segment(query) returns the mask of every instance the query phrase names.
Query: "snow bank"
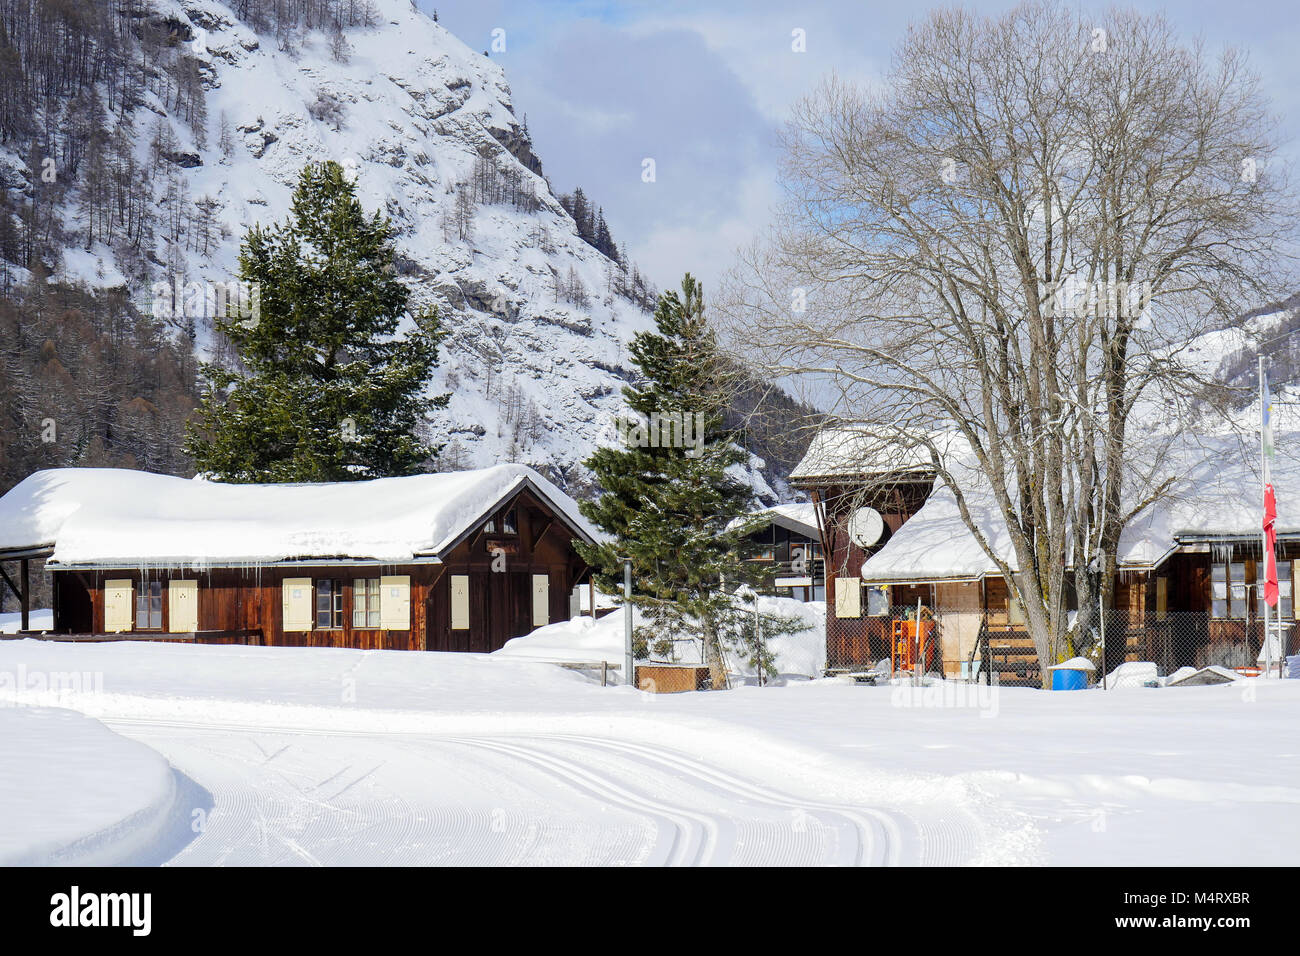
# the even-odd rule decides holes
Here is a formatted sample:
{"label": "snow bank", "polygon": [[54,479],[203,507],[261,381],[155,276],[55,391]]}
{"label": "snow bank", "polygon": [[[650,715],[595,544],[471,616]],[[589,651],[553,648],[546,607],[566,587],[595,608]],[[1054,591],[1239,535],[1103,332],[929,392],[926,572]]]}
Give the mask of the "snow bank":
{"label": "snow bank", "polygon": [[175,826],[177,816],[188,816],[188,808],[178,806],[176,777],[166,760],[149,748],[115,734],[97,720],[64,709],[1,706],[0,715],[0,819],[0,865],[107,865],[140,862]]}
{"label": "snow bank", "polygon": [[[53,628],[53,613],[51,609],[37,609],[31,611],[29,617],[29,629],[34,630],[48,630]],[[21,628],[21,612],[5,612],[0,615],[0,634],[15,634]]]}
{"label": "snow bank", "polygon": [[[612,743],[646,742],[672,748],[687,763],[738,774],[820,802],[836,801],[970,816],[979,830],[965,850],[945,848],[949,825],[899,835],[901,842],[925,839],[936,844],[920,862],[1053,863],[1115,865],[1285,864],[1295,853],[1277,834],[1292,832],[1300,790],[1300,766],[1289,759],[1300,681],[1250,680],[1165,693],[1052,694],[1025,688],[979,688],[980,694],[928,694],[818,680],[718,693],[651,695],[620,686],[606,688],[560,667],[501,656],[331,649],[169,645],[128,642],[87,645],[28,641],[0,642],[0,669],[92,670],[103,674],[103,692],[65,700],[65,705],[104,718],[198,725],[197,733],[267,734],[277,728],[355,734],[588,736]],[[1229,840],[1188,840],[1187,833],[1218,832],[1233,815],[1252,820]],[[15,747],[22,735],[3,731],[0,739]]]}
{"label": "snow bank", "polygon": [[229,484],[117,469],[58,469],[35,472],[0,499],[0,549],[54,545],[53,561],[65,563],[160,563],[203,564],[223,561],[268,562],[296,558],[349,556],[397,563],[419,554],[439,554],[457,540],[489,507],[527,486],[551,503],[574,529],[594,540],[601,536],[580,514],[574,501],[531,468],[515,463],[477,470],[326,484]]}
{"label": "snow bank", "polygon": [[[612,665],[623,666],[625,655],[625,617],[621,609],[597,619],[581,616],[541,627],[526,635],[512,639],[490,656],[505,659],[562,662],[596,662],[605,661]],[[640,625],[644,620],[637,612],[634,617],[634,625]]]}
{"label": "snow bank", "polygon": [[[491,656],[507,659],[576,662],[607,662],[621,666],[624,662],[625,628],[623,611],[619,610],[593,621],[590,617],[579,617],[545,626],[508,642]],[[796,634],[773,639],[768,648],[775,655],[778,672],[785,675],[815,677],[821,676],[825,660],[825,602],[800,602],[789,598],[759,596],[761,612],[796,617],[804,622],[806,629]],[[754,669],[740,661],[735,653],[728,653],[728,665],[731,672],[744,676],[755,676]],[[678,647],[680,661],[689,663],[699,661],[698,647],[681,643]],[[634,618],[634,626],[640,626],[645,620],[638,612]]]}

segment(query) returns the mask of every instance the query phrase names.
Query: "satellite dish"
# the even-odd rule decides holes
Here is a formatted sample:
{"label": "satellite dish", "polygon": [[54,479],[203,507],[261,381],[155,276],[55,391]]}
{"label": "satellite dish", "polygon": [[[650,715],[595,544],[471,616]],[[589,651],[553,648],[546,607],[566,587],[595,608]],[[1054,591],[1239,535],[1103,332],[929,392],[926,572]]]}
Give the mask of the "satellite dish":
{"label": "satellite dish", "polygon": [[882,516],[875,508],[863,507],[856,510],[850,517],[848,523],[848,531],[850,538],[855,545],[861,548],[867,548],[877,543],[883,534],[884,530],[884,522]]}

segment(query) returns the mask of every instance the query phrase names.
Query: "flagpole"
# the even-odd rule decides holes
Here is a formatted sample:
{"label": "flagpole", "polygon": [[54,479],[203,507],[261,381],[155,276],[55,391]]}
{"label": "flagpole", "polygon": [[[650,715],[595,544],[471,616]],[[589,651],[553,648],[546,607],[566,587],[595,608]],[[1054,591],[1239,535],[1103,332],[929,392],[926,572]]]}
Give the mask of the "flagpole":
{"label": "flagpole", "polygon": [[[1264,365],[1265,359],[1261,354],[1258,358],[1258,367],[1261,409],[1261,430],[1260,434],[1262,477],[1261,492],[1261,511],[1266,515],[1267,509],[1267,488],[1271,478],[1269,466],[1269,430],[1271,425],[1268,406],[1268,392]],[[1272,670],[1272,651],[1269,633],[1269,606],[1266,595],[1269,560],[1269,546],[1266,516],[1261,524],[1262,582],[1261,573],[1257,572],[1257,595],[1263,610],[1263,633],[1265,664],[1264,675],[1270,675]]]}

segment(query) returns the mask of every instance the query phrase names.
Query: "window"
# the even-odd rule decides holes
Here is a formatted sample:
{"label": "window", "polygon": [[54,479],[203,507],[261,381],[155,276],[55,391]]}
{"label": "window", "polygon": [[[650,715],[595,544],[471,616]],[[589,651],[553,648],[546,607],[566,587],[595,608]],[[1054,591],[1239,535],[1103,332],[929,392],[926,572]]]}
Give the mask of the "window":
{"label": "window", "polygon": [[380,582],[377,577],[367,579],[353,579],[353,628],[378,628],[380,624]]}
{"label": "window", "polygon": [[1211,613],[1213,618],[1230,619],[1245,619],[1247,594],[1246,566],[1244,562],[1214,563],[1211,568]]}
{"label": "window", "polygon": [[315,623],[316,629],[334,629],[343,627],[343,597],[341,581],[334,579],[317,579],[316,585]]}
{"label": "window", "polygon": [[518,533],[517,528],[517,517],[515,508],[511,508],[504,513],[502,521],[502,533],[506,535],[515,535]]}
{"label": "window", "polygon": [[136,596],[136,629],[162,629],[162,583],[158,581],[142,581]]}
{"label": "window", "polygon": [[867,600],[867,615],[871,617],[886,616],[889,612],[888,586],[867,586],[866,590]]}

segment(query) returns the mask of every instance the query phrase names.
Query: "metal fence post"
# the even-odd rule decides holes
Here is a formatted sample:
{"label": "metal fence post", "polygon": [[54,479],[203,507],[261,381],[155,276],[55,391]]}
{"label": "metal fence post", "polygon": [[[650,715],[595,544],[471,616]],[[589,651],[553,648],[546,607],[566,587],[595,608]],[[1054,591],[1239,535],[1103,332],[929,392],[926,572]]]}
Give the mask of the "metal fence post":
{"label": "metal fence post", "polygon": [[634,663],[633,642],[633,612],[631,599],[632,593],[632,565],[630,557],[624,557],[624,564],[625,630],[625,664],[628,684],[636,687]]}
{"label": "metal fence post", "polygon": [[1099,587],[1098,599],[1100,630],[1101,654],[1101,663],[1103,690],[1107,690],[1107,665],[1106,644],[1105,621],[1105,610],[1101,590]]}

